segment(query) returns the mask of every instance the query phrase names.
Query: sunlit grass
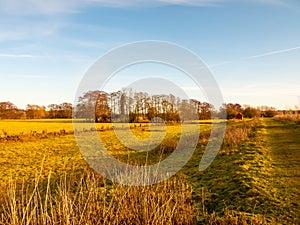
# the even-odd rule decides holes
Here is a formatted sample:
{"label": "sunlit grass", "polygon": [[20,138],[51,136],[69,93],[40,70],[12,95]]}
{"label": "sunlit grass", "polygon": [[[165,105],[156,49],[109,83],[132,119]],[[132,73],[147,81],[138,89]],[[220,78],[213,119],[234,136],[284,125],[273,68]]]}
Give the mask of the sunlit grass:
{"label": "sunlit grass", "polygon": [[73,126],[71,120],[53,120],[47,119],[49,120],[0,120],[0,129],[1,131],[5,131],[8,135],[19,135],[21,134],[26,135],[31,134],[32,131],[36,131],[37,133],[48,132],[58,132],[63,129],[64,129],[68,132],[73,131]]}
{"label": "sunlit grass", "polygon": [[[33,128],[38,132],[58,132],[63,129],[71,132],[59,136],[49,135],[44,138],[35,138],[28,141],[23,140],[15,141],[0,141],[0,177],[2,193],[6,197],[1,199],[9,202],[10,210],[18,208],[19,212],[6,210],[3,215],[7,224],[12,223],[10,219],[15,216],[15,220],[23,217],[25,212],[27,217],[33,213],[35,220],[42,224],[50,219],[50,212],[33,206],[45,205],[47,185],[51,187],[51,193],[48,192],[47,209],[51,209],[56,221],[61,220],[60,224],[83,221],[90,221],[86,224],[92,224],[89,219],[93,216],[98,219],[96,212],[103,210],[101,221],[107,218],[107,223],[115,221],[104,212],[110,207],[124,216],[122,221],[126,221],[130,218],[139,221],[140,217],[134,216],[138,213],[150,219],[149,215],[155,215],[157,219],[166,208],[170,207],[184,217],[177,218],[190,218],[193,222],[196,216],[199,224],[257,224],[274,223],[282,221],[288,221],[286,212],[278,210],[282,205],[292,212],[298,209],[296,205],[292,209],[289,204],[295,204],[282,186],[278,186],[274,181],[275,173],[284,173],[285,170],[274,171],[270,154],[271,142],[265,137],[274,125],[268,122],[273,120],[255,120],[229,121],[228,123],[223,146],[213,163],[207,170],[202,172],[198,170],[200,160],[209,139],[211,125],[209,120],[199,124],[186,124],[182,126],[200,126],[200,133],[197,147],[193,156],[186,166],[179,172],[178,177],[148,189],[140,189],[136,187],[128,187],[108,182],[99,176],[92,173],[81,155],[74,137],[71,120],[0,121],[1,129],[5,129],[10,135],[22,133],[28,136]],[[163,138],[162,143],[152,150],[144,152],[130,149],[116,137],[112,126],[129,141],[133,138],[140,140],[147,140],[151,135],[149,124],[130,124],[128,129],[122,124],[101,124],[96,124],[97,133],[111,154],[123,162],[134,164],[145,165],[156,163],[168,156],[176,148],[181,132],[181,126],[155,126],[156,139]],[[18,204],[23,184],[33,183],[36,174],[40,169],[40,164],[44,159],[43,168],[38,181],[40,189],[36,190],[29,188],[24,196],[25,206],[32,193],[36,198],[28,212]],[[282,133],[293,132],[283,140],[280,149],[284,147],[289,137],[289,146],[294,146],[293,151],[297,150],[299,145],[296,139],[297,124],[289,125],[282,121]],[[187,202],[178,204],[182,200],[174,198],[183,184],[190,188],[191,197],[186,196]],[[84,123],[80,131],[88,135],[95,130],[95,125],[90,123]],[[125,214],[125,208],[119,208],[110,201],[111,195],[105,197],[102,192],[115,194],[115,202],[119,204],[127,204]],[[91,201],[88,207],[84,205],[88,198],[88,193],[92,196],[98,196],[98,203]],[[162,194],[166,194],[165,198],[171,198],[170,205],[160,206]],[[288,185],[298,185],[297,178],[282,180]],[[141,208],[130,208],[134,202],[143,203]],[[147,202],[158,207],[143,208]],[[87,217],[81,215],[83,210],[93,210],[88,212]],[[169,210],[165,217],[172,218]],[[48,185],[48,176],[51,170],[51,178]],[[74,184],[79,185],[79,189],[73,189]],[[64,183],[64,175],[69,183]],[[277,217],[279,212],[283,213],[281,217]],[[294,193],[296,189],[287,189]],[[177,205],[171,205],[175,202],[179,201]],[[80,186],[82,180],[85,186]]]}
{"label": "sunlit grass", "polygon": [[114,183],[108,185],[104,179],[90,171],[83,171],[80,175],[72,173],[70,174],[64,174],[57,179],[53,179],[49,173],[48,178],[45,182],[40,179],[40,174],[37,175],[32,184],[28,183],[24,183],[20,189],[14,182],[9,182],[4,191],[0,192],[0,196],[3,201],[3,207],[0,213],[0,224],[26,224],[30,225],[45,224],[123,224],[196,224],[196,218],[195,210],[193,206],[191,186],[182,179],[173,178],[165,181],[159,184],[141,187],[132,187]]}
{"label": "sunlit grass", "polygon": [[300,115],[299,113],[291,114],[287,113],[289,114],[281,115],[277,115],[275,118],[279,119],[284,120],[295,122],[299,122],[298,123],[300,122]]}

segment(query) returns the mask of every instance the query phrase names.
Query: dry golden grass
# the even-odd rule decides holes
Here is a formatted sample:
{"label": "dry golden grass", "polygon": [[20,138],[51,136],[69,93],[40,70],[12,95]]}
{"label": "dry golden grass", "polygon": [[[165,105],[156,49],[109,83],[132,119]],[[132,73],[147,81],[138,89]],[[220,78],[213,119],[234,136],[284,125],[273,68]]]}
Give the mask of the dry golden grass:
{"label": "dry golden grass", "polygon": [[223,142],[223,146],[221,150],[220,149],[220,154],[233,154],[237,152],[239,148],[239,146],[248,141],[252,138],[253,134],[253,129],[257,126],[258,122],[259,121],[255,119],[253,120],[247,121],[235,122],[228,124],[226,130]]}
{"label": "dry golden grass", "polygon": [[5,190],[1,192],[2,206],[0,217],[0,224],[14,224],[12,225],[30,224],[34,225],[41,224],[195,224],[196,220],[192,199],[192,191],[190,186],[182,179],[174,178],[155,185],[139,187],[116,184],[107,184],[105,179],[91,172],[86,171],[78,178],[78,174],[64,175],[57,181],[53,180],[50,173],[47,181],[40,180],[38,175],[33,184],[23,184],[21,188],[11,181],[7,186]]}
{"label": "dry golden grass", "polygon": [[284,115],[277,115],[275,118],[283,120],[289,120],[287,121],[298,122],[299,124],[300,120],[300,114],[288,114]]}
{"label": "dry golden grass", "polygon": [[[3,162],[10,162],[11,170],[18,168],[22,165],[23,170],[17,171],[14,180],[3,183],[4,187],[0,193],[0,224],[133,224],[197,224],[261,224],[265,224],[265,218],[259,214],[249,214],[244,210],[240,211],[230,205],[230,209],[212,207],[220,198],[209,199],[205,194],[198,199],[195,198],[195,186],[192,194],[191,184],[181,177],[176,177],[156,185],[141,187],[132,187],[109,182],[89,170],[82,160],[76,147],[76,143],[72,135],[63,135],[59,137],[50,137],[46,139],[39,139],[28,142],[4,142],[0,144]],[[245,154],[241,149],[247,141],[251,141],[255,127],[259,124],[254,120],[249,121],[232,121],[228,122],[224,143],[219,156],[215,161],[221,165],[226,165],[224,171],[231,171],[234,167],[236,158]],[[153,154],[149,153],[149,158],[155,160],[159,154],[169,154],[176,148],[180,131],[179,126],[169,126],[167,130],[167,134],[165,139]],[[100,133],[109,150],[115,157],[128,154],[128,149],[124,148],[118,141],[113,138],[111,127],[105,124],[99,124]],[[205,182],[195,185],[210,191],[216,191],[213,196],[234,195],[224,191],[224,183],[220,183],[220,177],[215,181],[209,176],[214,185],[208,186]],[[35,160],[34,168],[37,169],[42,158],[42,154],[47,152],[44,168],[34,180],[31,175],[27,182],[22,183],[17,177],[21,174],[32,174],[32,164]],[[198,143],[197,152],[204,148],[210,136],[210,125],[201,125],[201,131]],[[149,135],[146,127],[131,127],[135,137],[143,139]],[[27,164],[25,155],[36,153],[30,162],[31,168]],[[140,164],[147,163],[139,159],[142,157],[134,152],[130,152]],[[64,123],[56,126],[55,130],[64,129],[68,130]],[[198,167],[199,159],[190,167],[191,170]],[[230,183],[235,193],[238,188],[237,184]],[[250,159],[240,159],[241,162],[258,162]],[[70,159],[66,165],[62,163],[66,157]],[[241,198],[239,204],[243,205],[246,200]],[[16,160],[16,165],[11,162],[11,156]],[[45,124],[40,124],[40,130],[44,129]],[[53,172],[46,178],[51,167]],[[62,164],[68,168],[61,169]],[[45,145],[46,151],[41,152]],[[8,130],[10,124],[6,124]],[[122,126],[118,130],[123,131]],[[232,174],[228,173],[230,179]],[[202,208],[198,206],[202,204]]]}
{"label": "dry golden grass", "polygon": [[253,214],[254,215],[248,215],[248,214],[235,211],[227,209],[225,209],[224,214],[222,217],[218,216],[214,213],[213,213],[209,216],[208,223],[208,224],[213,225],[260,225],[267,224],[267,223],[266,219],[262,216]]}

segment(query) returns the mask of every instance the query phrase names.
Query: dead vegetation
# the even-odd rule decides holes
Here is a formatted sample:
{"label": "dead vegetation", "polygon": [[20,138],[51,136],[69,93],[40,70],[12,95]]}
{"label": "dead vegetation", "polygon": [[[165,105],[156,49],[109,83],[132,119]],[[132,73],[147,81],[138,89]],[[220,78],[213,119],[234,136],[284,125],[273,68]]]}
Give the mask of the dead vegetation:
{"label": "dead vegetation", "polygon": [[11,181],[7,186],[5,190],[1,192],[2,205],[0,217],[0,224],[30,224],[34,225],[41,224],[196,224],[196,214],[193,206],[191,186],[181,179],[175,178],[165,181],[159,184],[148,186],[130,186],[114,183],[108,183],[101,177],[90,171],[86,171],[79,176],[78,174],[64,175],[57,180],[53,179],[50,173],[47,181],[40,180],[39,176],[37,176],[33,185],[29,183],[23,183],[21,188]]}

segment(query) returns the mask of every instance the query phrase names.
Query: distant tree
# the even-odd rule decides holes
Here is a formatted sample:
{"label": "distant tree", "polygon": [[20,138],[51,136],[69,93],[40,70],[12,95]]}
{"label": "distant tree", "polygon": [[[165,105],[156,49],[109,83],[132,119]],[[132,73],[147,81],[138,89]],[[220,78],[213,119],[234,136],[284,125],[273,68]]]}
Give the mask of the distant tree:
{"label": "distant tree", "polygon": [[103,122],[107,122],[111,120],[111,110],[109,107],[109,102],[110,102],[108,94],[102,91],[96,90],[94,91],[89,91],[80,96],[78,100],[78,104],[76,106],[75,110],[75,114],[76,118],[84,118],[88,121]]}
{"label": "distant tree", "polygon": [[26,117],[29,119],[39,119],[46,118],[47,116],[47,114],[45,106],[32,105],[28,104],[26,108]]}
{"label": "distant tree", "polygon": [[127,102],[126,99],[127,101],[126,93],[124,92],[123,91],[120,97],[120,113],[123,117],[127,112],[127,108],[126,110],[127,106]]}
{"label": "distant tree", "polygon": [[212,115],[213,105],[209,103],[205,102],[201,102],[195,99],[193,99],[192,98],[191,103],[196,111],[196,115],[197,114],[199,119],[202,120],[207,120],[212,118]]}
{"label": "distant tree", "polygon": [[49,111],[48,112],[48,117],[52,119],[57,118],[72,118],[72,113],[73,107],[71,103],[65,103],[67,102],[60,104],[50,104],[48,107]]}
{"label": "distant tree", "polygon": [[223,119],[227,119],[226,110],[226,104],[222,104],[222,105],[219,109],[217,114],[218,118]]}
{"label": "distant tree", "polygon": [[261,113],[260,110],[249,106],[247,106],[243,111],[242,113],[245,118],[252,118],[259,117]]}
{"label": "distant tree", "polygon": [[180,104],[179,107],[179,111],[181,119],[181,121],[191,120],[196,118],[195,108],[194,107],[191,101],[184,99],[183,99]]}
{"label": "distant tree", "polygon": [[118,92],[114,92],[110,93],[110,105],[112,112],[112,116],[116,117],[117,113],[118,106],[117,108],[118,102]]}
{"label": "distant tree", "polygon": [[60,113],[60,118],[72,118],[73,105],[70,103],[65,102],[61,104],[60,103],[61,115]]}
{"label": "distant tree", "polygon": [[195,110],[195,112],[198,116],[200,120],[200,116],[199,115],[201,111],[201,107],[200,109],[201,105],[201,102],[195,99],[191,99],[191,101],[190,101],[193,106]]}
{"label": "distant tree", "polygon": [[277,111],[276,108],[267,106],[261,106],[257,108],[261,110],[261,114],[266,117],[275,117],[273,116],[277,115]]}
{"label": "distant tree", "polygon": [[90,91],[83,93],[83,95],[79,97],[78,102],[78,103],[76,106],[75,113],[75,117],[78,118],[84,118],[88,121],[94,121],[95,117],[95,111],[96,101],[100,92],[101,91]]}
{"label": "distant tree", "polygon": [[213,105],[209,103],[205,102],[201,102],[199,107],[200,111],[198,112],[198,116],[200,120],[207,120],[212,118]]}
{"label": "distant tree", "polygon": [[243,109],[242,111],[242,107],[241,105],[237,103],[233,104],[234,103],[230,103],[225,105],[226,111],[227,119],[231,119],[235,118],[238,113],[242,113]]}
{"label": "distant tree", "polygon": [[269,109],[263,113],[265,114],[264,115],[267,117],[273,117],[277,115],[277,113],[275,109]]}
{"label": "distant tree", "polygon": [[22,117],[24,113],[23,111],[17,108],[17,106],[10,102],[0,102],[0,119],[18,119]]}
{"label": "distant tree", "polygon": [[49,118],[53,119],[55,118],[59,118],[59,116],[60,106],[57,104],[52,104],[48,105],[48,107],[49,111],[48,112]]}
{"label": "distant tree", "polygon": [[109,107],[108,102],[109,104],[108,94],[104,92],[100,91],[97,98],[95,108],[95,122],[110,122],[111,120],[111,110]]}
{"label": "distant tree", "polygon": [[155,107],[150,107],[148,110],[147,117],[149,120],[154,119],[152,118],[156,117],[157,114],[156,111]]}

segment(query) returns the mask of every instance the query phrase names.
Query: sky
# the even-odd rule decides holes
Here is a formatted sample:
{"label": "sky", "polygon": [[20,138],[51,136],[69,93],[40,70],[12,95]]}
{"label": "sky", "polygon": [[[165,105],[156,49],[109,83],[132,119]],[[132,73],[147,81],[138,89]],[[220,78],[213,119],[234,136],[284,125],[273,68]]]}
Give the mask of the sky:
{"label": "sky", "polygon": [[[52,103],[74,102],[76,90],[89,67],[110,50],[127,43],[146,40],[159,40],[173,43],[188,49],[199,56],[210,69],[219,86],[225,101],[256,106],[267,105],[282,109],[300,107],[300,2],[296,0],[151,0],[54,0],[50,1],[28,0],[0,0],[0,101],[9,101],[24,109],[29,104],[48,105]],[[124,79],[129,81],[126,76],[140,79],[139,67],[128,71],[132,74],[120,73],[120,79],[112,79],[110,87],[120,90],[124,85]],[[171,79],[176,73],[172,69],[158,70],[159,67],[150,68],[146,66],[148,76],[159,76],[164,73]],[[183,84],[193,98],[202,95],[179,79],[179,84]]]}

